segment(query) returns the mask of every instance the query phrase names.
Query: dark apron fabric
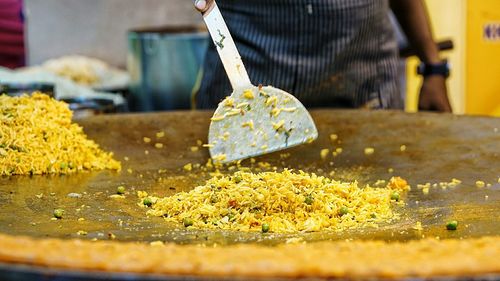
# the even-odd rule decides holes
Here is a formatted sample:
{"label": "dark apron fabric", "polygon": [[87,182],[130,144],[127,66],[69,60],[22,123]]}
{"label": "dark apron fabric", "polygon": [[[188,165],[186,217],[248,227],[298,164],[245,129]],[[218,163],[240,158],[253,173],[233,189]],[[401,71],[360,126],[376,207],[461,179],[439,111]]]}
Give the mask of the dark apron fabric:
{"label": "dark apron fabric", "polygon": [[[388,0],[218,0],[218,4],[236,43],[253,84],[271,85],[284,90],[296,96],[306,107],[381,108],[402,108],[403,104],[397,88],[397,45],[388,13],[389,13]],[[203,78],[196,100],[198,108],[214,108],[225,97],[231,93],[232,89],[219,58],[214,45],[210,44],[205,61]]]}

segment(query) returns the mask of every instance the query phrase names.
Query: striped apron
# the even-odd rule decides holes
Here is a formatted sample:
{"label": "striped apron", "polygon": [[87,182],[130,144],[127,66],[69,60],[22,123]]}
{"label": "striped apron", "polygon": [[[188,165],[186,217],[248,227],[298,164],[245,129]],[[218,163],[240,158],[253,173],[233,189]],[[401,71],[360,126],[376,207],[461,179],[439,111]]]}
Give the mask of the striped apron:
{"label": "striped apron", "polygon": [[[306,107],[381,108],[403,108],[403,102],[398,92],[397,71],[398,52],[394,32],[389,17],[389,7],[388,0],[218,0],[218,4],[236,43],[253,84],[271,85],[284,90],[296,96]],[[214,45],[210,44],[205,61],[203,78],[196,99],[197,108],[214,108],[223,98],[231,93],[232,89]]]}

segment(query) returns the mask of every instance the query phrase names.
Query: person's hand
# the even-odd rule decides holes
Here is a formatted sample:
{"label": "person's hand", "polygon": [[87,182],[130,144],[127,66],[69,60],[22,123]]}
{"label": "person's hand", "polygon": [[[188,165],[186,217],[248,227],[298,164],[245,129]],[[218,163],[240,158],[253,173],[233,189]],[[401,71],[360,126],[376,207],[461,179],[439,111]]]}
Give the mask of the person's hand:
{"label": "person's hand", "polygon": [[211,7],[214,0],[195,0],[195,4],[194,2],[195,7],[199,12],[204,13]]}
{"label": "person's hand", "polygon": [[424,78],[422,86],[420,91],[419,100],[418,106],[419,110],[428,111],[448,112],[452,112],[452,108],[451,108],[447,94],[446,80],[443,76],[439,75],[431,75]]}

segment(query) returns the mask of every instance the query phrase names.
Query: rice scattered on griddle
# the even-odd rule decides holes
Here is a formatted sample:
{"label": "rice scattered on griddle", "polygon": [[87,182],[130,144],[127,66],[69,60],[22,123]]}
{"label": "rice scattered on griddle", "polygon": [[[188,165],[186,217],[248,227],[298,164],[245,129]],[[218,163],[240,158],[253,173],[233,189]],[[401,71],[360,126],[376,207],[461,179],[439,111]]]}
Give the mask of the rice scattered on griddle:
{"label": "rice scattered on griddle", "polygon": [[113,159],[113,153],[104,152],[93,140],[89,140],[79,125],[72,123],[72,113],[67,104],[63,102],[57,101],[44,94],[36,92],[30,96],[12,97],[0,94],[0,175],[48,174],[69,173],[85,170],[98,170],[107,169],[120,170],[121,163]]}
{"label": "rice scattered on griddle", "polygon": [[190,220],[190,227],[244,231],[260,231],[263,224],[267,224],[271,233],[306,232],[325,230],[338,231],[357,227],[376,226],[381,223],[389,222],[399,217],[393,206],[399,204],[404,204],[401,200],[397,202],[390,197],[396,192],[403,193],[411,188],[406,181],[398,177],[393,177],[385,188],[359,187],[357,182],[342,182],[301,171],[296,172],[285,170],[281,172],[269,172],[255,173],[239,171],[231,175],[219,175],[209,179],[204,185],[199,186],[188,192],[181,192],[169,197],[161,198],[150,196],[145,192],[137,193],[142,200],[147,199],[152,205],[146,214],[154,216],[162,216],[168,221],[180,223]]}

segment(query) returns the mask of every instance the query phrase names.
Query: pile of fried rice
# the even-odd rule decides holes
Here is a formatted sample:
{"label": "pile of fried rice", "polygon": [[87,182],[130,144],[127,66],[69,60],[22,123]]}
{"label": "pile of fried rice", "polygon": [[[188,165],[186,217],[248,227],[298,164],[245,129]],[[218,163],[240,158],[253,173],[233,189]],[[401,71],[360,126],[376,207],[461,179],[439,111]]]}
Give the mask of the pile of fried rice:
{"label": "pile of fried rice", "polygon": [[277,233],[310,232],[324,230],[339,231],[347,229],[369,226],[375,226],[400,218],[394,208],[397,204],[403,204],[402,197],[410,188],[406,181],[394,176],[384,188],[376,188],[368,186],[360,187],[357,182],[341,182],[325,177],[300,171],[285,170],[281,172],[269,172],[255,173],[239,171],[231,175],[217,175],[210,179],[203,185],[199,186],[188,192],[181,192],[169,197],[161,198],[150,196],[145,192],[138,192],[142,205],[149,205],[148,215],[164,217],[168,221],[178,223],[191,228],[202,228],[242,231],[262,231],[265,224],[266,231]]}
{"label": "pile of fried rice", "polygon": [[69,173],[85,170],[98,170],[107,169],[120,170],[121,163],[113,159],[113,153],[104,152],[93,140],[89,140],[79,125],[72,123],[72,113],[67,104],[56,100],[42,93],[34,93],[30,96],[26,95],[18,97],[12,97],[5,95],[0,95],[0,175],[50,174]]}

